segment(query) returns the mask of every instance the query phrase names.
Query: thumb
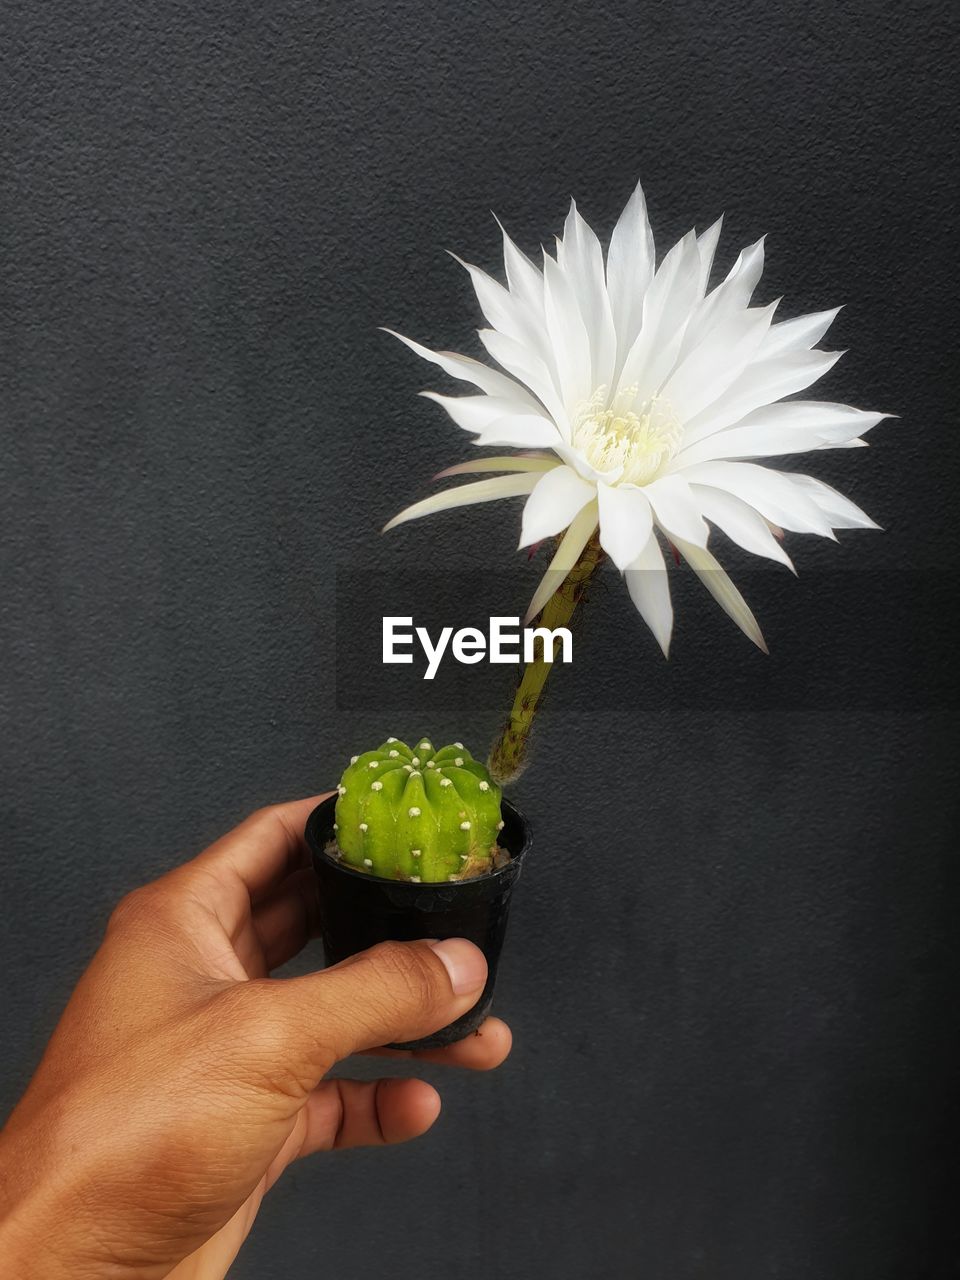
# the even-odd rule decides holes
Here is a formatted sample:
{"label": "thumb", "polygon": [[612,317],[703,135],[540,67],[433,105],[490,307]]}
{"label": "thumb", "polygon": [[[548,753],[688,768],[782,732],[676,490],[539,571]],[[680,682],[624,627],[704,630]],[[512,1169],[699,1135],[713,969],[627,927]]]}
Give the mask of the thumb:
{"label": "thumb", "polygon": [[466,939],[456,938],[440,941],[384,942],[321,972],[271,983],[290,1031],[289,1044],[305,1065],[313,1067],[317,1081],[338,1059],[391,1042],[417,1039],[440,1029],[471,1009],[480,997],[487,978],[487,963],[481,950]]}

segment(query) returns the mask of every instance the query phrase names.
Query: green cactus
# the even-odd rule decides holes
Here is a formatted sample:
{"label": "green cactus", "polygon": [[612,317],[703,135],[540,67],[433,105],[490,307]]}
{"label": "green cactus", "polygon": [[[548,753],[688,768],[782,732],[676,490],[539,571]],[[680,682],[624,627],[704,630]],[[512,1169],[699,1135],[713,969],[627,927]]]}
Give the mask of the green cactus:
{"label": "green cactus", "polygon": [[345,862],[361,870],[387,878],[425,883],[465,879],[489,871],[494,864],[498,834],[503,825],[500,809],[501,791],[483,764],[475,760],[460,742],[435,750],[429,741],[423,738],[414,749],[393,737],[378,748],[353,757],[339,784],[335,818],[336,843]]}

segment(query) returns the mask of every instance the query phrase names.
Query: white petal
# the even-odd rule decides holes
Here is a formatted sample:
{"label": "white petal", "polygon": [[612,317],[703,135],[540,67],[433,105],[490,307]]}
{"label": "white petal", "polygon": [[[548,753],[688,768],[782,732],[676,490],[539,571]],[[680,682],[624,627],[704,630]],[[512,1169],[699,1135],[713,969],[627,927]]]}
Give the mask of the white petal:
{"label": "white petal", "polygon": [[581,510],[568,527],[548,568],[539,584],[524,618],[524,626],[528,625],[541,611],[562,583],[579,558],[584,548],[597,528],[597,506],[595,502],[591,502]]}
{"label": "white petal", "polygon": [[503,236],[505,272],[510,292],[526,303],[529,308],[542,314],[543,308],[543,280],[542,273],[526,254],[519,250],[497,218]]}
{"label": "white petal", "polygon": [[452,508],[490,501],[508,497],[521,496],[530,492],[541,478],[537,473],[497,477],[468,484],[433,495],[406,508],[384,526],[383,533],[405,522]]}
{"label": "white petal", "polygon": [[763,273],[765,253],[765,235],[758,241],[742,250],[724,283],[730,286],[724,292],[724,304],[736,307],[747,307]]}
{"label": "white petal", "polygon": [[688,355],[671,375],[663,389],[662,396],[681,422],[688,422],[725,392],[740,375],[753,358],[769,329],[776,302],[765,308],[745,310],[720,329],[712,332]]}
{"label": "white petal", "polygon": [[641,329],[624,362],[618,385],[620,390],[637,385],[639,400],[647,399],[657,391],[676,363],[686,325],[695,302],[700,269],[700,257],[695,233],[691,231],[669,251],[657,271],[644,299]]}
{"label": "white petal", "polygon": [[579,213],[573,200],[566,220],[559,260],[579,303],[580,313],[589,338],[591,357],[591,391],[600,386],[610,387],[613,378],[617,343],[610,301],[605,281],[602,249],[596,235]]}
{"label": "white petal", "polygon": [[482,312],[493,329],[518,344],[546,368],[552,383],[557,383],[557,369],[554,351],[545,321],[543,305],[528,303],[526,296],[516,296],[480,269],[465,262],[454,254],[454,259],[470,274]]}
{"label": "white petal", "polygon": [[808,350],[814,346],[823,338],[841,309],[837,308],[794,318],[772,326],[761,347],[759,357],[765,359],[792,351]]}
{"label": "white petal", "polygon": [[537,456],[511,455],[479,458],[450,466],[437,473],[432,479],[437,480],[463,474],[493,472],[544,472],[560,465],[556,457],[544,454]]}
{"label": "white petal", "polygon": [[809,429],[813,431],[827,433],[837,431],[847,439],[865,433],[890,415],[878,412],[867,411],[848,405],[832,402],[793,400],[759,408],[738,422],[736,429],[745,428],[773,423],[798,430]]}
{"label": "white petal", "polygon": [[[813,449],[844,449],[868,443],[856,436],[850,440],[849,424],[839,425],[834,428],[824,428],[778,425],[774,422],[757,422],[752,426],[732,426],[725,431],[719,431],[678,454],[669,467],[670,471],[682,471],[698,462],[710,462],[724,458],[780,458],[792,453],[805,453]],[[865,419],[883,420],[883,413],[865,413]],[[866,431],[877,422],[868,422],[859,429]],[[772,404],[771,409],[787,408],[788,404]]]}
{"label": "white petal", "polygon": [[792,563],[778,540],[771,532],[769,523],[753,507],[725,491],[701,485],[692,486],[704,517],[719,528],[734,542],[749,552],[784,564],[793,570]]}
{"label": "white petal", "polygon": [[709,531],[702,517],[697,500],[685,478],[675,475],[663,476],[644,487],[643,491],[652,506],[657,523],[673,542],[681,539],[705,547]]}
{"label": "white petal", "polygon": [[459,427],[470,432],[481,432],[499,419],[508,416],[544,420],[542,407],[538,413],[532,410],[527,413],[523,406],[514,401],[488,395],[453,397],[429,391],[419,393],[424,397],[440,405]]}
{"label": "white petal", "polygon": [[704,297],[708,287],[722,226],[723,219],[722,215],[709,228],[698,237],[698,248],[700,256],[700,268],[697,293],[700,298]]}
{"label": "white petal", "polygon": [[655,261],[654,241],[648,218],[643,191],[639,182],[613,230],[607,257],[607,286],[618,343],[617,374],[639,333],[642,321],[644,297],[653,277]]}
{"label": "white petal", "polygon": [[522,313],[516,299],[512,298],[508,290],[485,272],[460,258],[455,253],[450,255],[467,271],[471,278],[480,308],[488,323],[494,328],[519,340],[526,336]]}
{"label": "white petal", "polygon": [[524,506],[521,536],[519,547],[524,547],[556,534],[567,527],[586,504],[596,499],[596,489],[565,466],[558,466],[542,476]]}
{"label": "white petal", "polygon": [[552,447],[560,442],[560,435],[554,423],[545,416],[508,414],[496,419],[475,436],[473,443],[479,447],[504,446],[526,449],[547,446]]}
{"label": "white petal", "polygon": [[580,404],[589,399],[592,392],[590,340],[579,309],[578,301],[569,281],[558,264],[550,256],[544,254],[544,302],[547,328],[554,351],[558,385],[566,410],[570,413]]}
{"label": "white petal", "polygon": [[737,423],[749,413],[763,405],[774,403],[805,388],[829,371],[843,353],[816,350],[794,352],[749,364],[725,393],[684,426],[684,448],[722,429]]}
{"label": "white petal", "polygon": [[569,419],[550,369],[534,350],[513,338],[495,329],[482,329],[477,332],[481,342],[492,357],[505,369],[528,388],[541,403],[554,420],[565,438],[569,438]]}
{"label": "white petal", "polygon": [[670,470],[681,470],[694,463],[723,458],[727,459],[783,456],[818,448],[847,447],[889,415],[867,412],[846,405],[809,401],[787,401],[755,409],[734,426],[713,434],[681,451],[671,464]]}
{"label": "white petal", "polygon": [[668,576],[663,557],[656,535],[652,531],[646,545],[625,572],[625,579],[631,599],[662,649],[665,657],[669,656],[669,650],[673,619],[673,610]]}
{"label": "white petal", "polygon": [[680,354],[683,358],[703,341],[707,335],[721,327],[748,307],[753,292],[762,274],[764,258],[764,238],[743,250],[725,279],[700,302],[690,319],[683,338]]}
{"label": "white petal", "polygon": [[623,572],[637,556],[651,536],[652,528],[652,513],[649,501],[641,489],[633,487],[612,487],[602,483],[596,489],[599,505],[600,537],[601,545],[611,558],[618,569]]}
{"label": "white petal", "polygon": [[613,484],[620,479],[624,470],[623,466],[619,465],[604,472],[598,470],[590,464],[581,451],[566,443],[560,443],[552,446],[556,453],[583,478],[595,484],[602,482]]}
{"label": "white petal", "polygon": [[535,407],[535,402],[524,387],[512,379],[472,358],[457,353],[445,351],[436,352],[390,329],[382,330],[395,337],[422,358],[437,366],[453,378],[471,383],[488,395],[509,399]]}
{"label": "white petal", "polygon": [[879,525],[849,499],[825,483],[813,477],[790,473],[786,478],[801,492],[811,497],[828,519],[832,528],[862,528],[881,529]]}
{"label": "white petal", "polygon": [[704,548],[678,540],[676,544],[678,549],[716,600],[737,625],[765,654],[768,650],[756,619],[739,591],[711,553]]}
{"label": "white petal", "polygon": [[745,462],[713,461],[696,464],[686,469],[682,475],[692,485],[707,485],[729,492],[757,510],[763,517],[781,528],[833,538],[831,526],[816,501],[791,482],[790,476],[767,467]]}

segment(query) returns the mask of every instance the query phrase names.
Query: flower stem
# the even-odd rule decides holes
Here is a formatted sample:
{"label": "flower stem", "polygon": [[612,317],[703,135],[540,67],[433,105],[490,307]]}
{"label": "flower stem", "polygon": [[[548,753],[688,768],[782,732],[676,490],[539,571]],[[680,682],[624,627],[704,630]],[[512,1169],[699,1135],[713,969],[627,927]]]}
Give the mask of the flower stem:
{"label": "flower stem", "polygon": [[[491,774],[501,784],[516,778],[523,768],[533,719],[553,663],[546,661],[543,640],[536,638],[534,659],[526,665],[519,683],[511,712],[491,750],[488,763]],[[568,625],[584,594],[587,584],[604,557],[596,533],[587,544],[577,562],[542,611],[538,625],[550,629]]]}

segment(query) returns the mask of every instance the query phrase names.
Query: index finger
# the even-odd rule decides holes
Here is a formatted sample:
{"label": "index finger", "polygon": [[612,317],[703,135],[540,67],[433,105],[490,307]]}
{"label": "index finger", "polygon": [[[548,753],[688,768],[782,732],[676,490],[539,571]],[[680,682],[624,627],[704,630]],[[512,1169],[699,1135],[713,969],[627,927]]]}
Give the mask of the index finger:
{"label": "index finger", "polygon": [[508,1025],[497,1017],[487,1017],[477,1029],[460,1040],[446,1046],[430,1049],[404,1050],[382,1047],[364,1051],[368,1055],[420,1061],[484,1071],[500,1066],[509,1054],[512,1046],[512,1034]]}
{"label": "index finger", "polygon": [[184,870],[203,871],[225,881],[243,885],[253,902],[299,868],[307,864],[307,849],[303,839],[304,829],[309,813],[333,792],[327,793],[266,807],[255,812],[185,865]]}

